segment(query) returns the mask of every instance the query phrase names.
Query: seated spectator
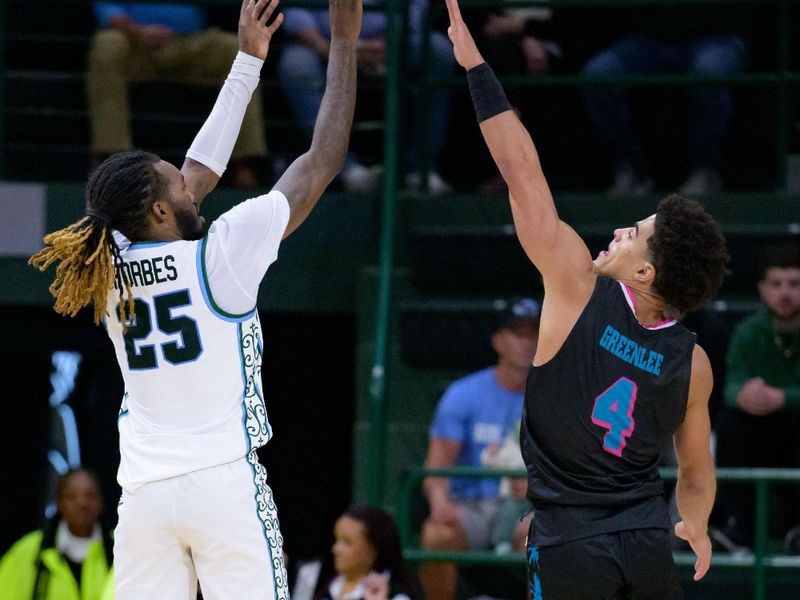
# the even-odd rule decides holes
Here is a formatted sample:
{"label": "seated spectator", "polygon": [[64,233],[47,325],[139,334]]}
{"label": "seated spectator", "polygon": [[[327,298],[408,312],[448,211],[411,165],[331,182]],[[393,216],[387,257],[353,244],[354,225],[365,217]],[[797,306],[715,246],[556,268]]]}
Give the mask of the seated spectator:
{"label": "seated spectator", "polygon": [[[205,8],[183,3],[94,2],[94,8],[99,30],[94,36],[89,54],[86,88],[91,129],[91,148],[95,165],[114,153],[132,148],[128,83],[156,80],[217,87],[222,85],[238,49],[237,34],[207,27]],[[261,183],[253,166],[267,155],[260,91],[256,89],[246,111],[229,169],[229,180],[232,186],[251,189],[259,187]]]}
{"label": "seated spectator", "polygon": [[414,577],[404,561],[398,532],[393,518],[381,509],[369,506],[357,506],[349,509],[336,520],[334,527],[334,543],[331,549],[332,559],[307,563],[301,567],[297,577],[298,583],[292,593],[293,600],[303,600],[310,597],[310,590],[316,588],[313,596],[314,600],[419,600],[419,595]]}
{"label": "seated spectator", "polygon": [[[284,92],[300,126],[310,134],[320,107],[330,40],[327,11],[302,9],[286,9],[284,29],[291,39],[282,52],[279,64],[279,76]],[[359,73],[365,77],[381,76],[385,73],[387,48],[386,31],[388,17],[384,11],[364,10],[358,57]],[[416,118],[425,110],[430,127],[427,133],[428,151],[431,157],[435,158],[443,146],[449,117],[449,94],[442,88],[430,90],[426,107],[414,106]],[[351,149],[341,176],[345,189],[349,191],[367,192],[374,191],[379,183],[382,170],[379,166],[369,168],[363,165]],[[455,63],[449,41],[441,32],[432,31],[428,41],[430,45],[428,69],[433,77],[440,78],[451,76],[455,71]],[[423,46],[423,19],[429,0],[411,0],[409,7],[409,36],[410,68],[419,68]],[[407,172],[405,176],[406,186],[418,189],[422,184],[416,157],[420,154],[419,142],[408,146],[409,150],[405,157]],[[433,170],[428,173],[428,190],[433,193],[442,193],[450,190],[450,186]]]}
{"label": "seated spectator", "polygon": [[[800,468],[800,244],[794,243],[786,246],[768,249],[763,258],[758,289],[763,305],[756,313],[743,320],[734,330],[727,357],[727,372],[724,395],[728,410],[721,412],[718,424],[717,464],[721,467],[755,467]],[[739,491],[719,491],[718,506],[727,516],[726,533],[738,544],[752,547],[754,519],[753,489],[751,485]],[[800,491],[795,487],[772,487],[772,493],[783,500],[786,521],[791,528],[786,537],[786,545],[791,552],[800,553]]]}
{"label": "seated spectator", "polygon": [[[583,68],[583,74],[592,77],[610,77],[653,74],[682,74],[702,76],[719,76],[740,73],[748,62],[748,50],[742,33],[748,24],[746,6],[710,6],[690,9],[683,6],[647,7],[636,13],[627,25],[629,34],[590,59]],[[688,156],[691,172],[678,190],[683,196],[696,197],[718,192],[723,184],[721,171],[724,144],[732,112],[732,98],[729,86],[700,84],[689,88],[664,88],[663,97],[686,104],[688,111]],[[628,101],[628,87],[616,85],[596,85],[585,88],[584,96],[588,114],[598,136],[611,153],[614,164],[614,184],[608,192],[613,195],[647,195],[654,187],[653,165],[635,127]]]}
{"label": "seated spectator", "polygon": [[57,514],[48,521],[43,529],[29,533],[16,542],[0,560],[0,596],[5,600],[99,600],[111,562],[112,545],[108,531],[101,526],[100,519],[103,508],[103,500],[100,485],[95,475],[83,469],[75,469],[64,475],[58,485],[56,495]]}
{"label": "seated spectator", "polygon": [[[427,469],[454,465],[481,466],[481,454],[491,445],[499,446],[520,421],[526,380],[536,349],[539,323],[539,304],[532,299],[521,299],[510,305],[492,336],[491,343],[498,356],[497,364],[456,381],[447,390],[439,403],[430,432],[430,440],[425,465]],[[430,507],[430,515],[423,525],[421,546],[428,550],[488,549],[493,545],[492,532],[500,504],[499,483],[495,478],[448,479],[428,477],[424,483],[424,492]],[[427,598],[448,599],[456,597],[457,572],[454,563],[426,562],[421,567],[421,579]],[[524,545],[525,534],[516,532],[512,541],[521,541],[520,551]],[[523,531],[527,525],[523,522],[518,528]]]}

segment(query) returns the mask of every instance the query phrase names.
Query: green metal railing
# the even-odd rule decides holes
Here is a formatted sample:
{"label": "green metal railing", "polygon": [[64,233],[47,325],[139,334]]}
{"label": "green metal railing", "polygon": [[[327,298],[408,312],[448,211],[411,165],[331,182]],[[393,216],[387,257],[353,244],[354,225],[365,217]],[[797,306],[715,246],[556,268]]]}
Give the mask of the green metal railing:
{"label": "green metal railing", "polygon": [[[766,574],[768,569],[800,569],[800,556],[768,554],[769,485],[800,485],[800,469],[743,469],[719,468],[716,473],[718,482],[754,483],[756,512],[755,519],[755,541],[752,555],[727,555],[716,553],[712,558],[712,567],[739,567],[752,568],[754,572],[754,600],[767,600],[767,581]],[[434,469],[418,468],[411,470],[401,485],[397,508],[397,521],[406,559],[413,562],[434,561],[451,561],[461,564],[526,567],[525,553],[496,554],[491,551],[430,551],[413,547],[412,502],[426,477],[527,477],[525,470],[477,468],[473,467],[450,467]],[[696,559],[692,553],[676,552],[673,557],[678,566],[692,566]],[[677,479],[677,468],[666,468],[661,470],[662,478],[672,481]]]}

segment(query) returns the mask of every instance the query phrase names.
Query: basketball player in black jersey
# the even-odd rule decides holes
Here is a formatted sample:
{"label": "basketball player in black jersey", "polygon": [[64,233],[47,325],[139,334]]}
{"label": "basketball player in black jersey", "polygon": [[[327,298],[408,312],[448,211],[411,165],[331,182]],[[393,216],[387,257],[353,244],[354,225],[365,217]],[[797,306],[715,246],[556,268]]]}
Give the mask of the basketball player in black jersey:
{"label": "basketball player in black jersey", "polygon": [[449,34],[457,61],[465,69],[482,134],[506,183],[518,238],[531,261],[542,274],[545,290],[537,352],[528,377],[520,440],[528,474],[528,496],[535,509],[527,545],[532,599],[669,599],[683,597],[669,546],[670,522],[657,467],[659,453],[673,436],[678,462],[677,501],[681,519],[674,532],[689,543],[696,556],[694,580],[702,578],[710,566],[711,548],[706,525],[715,495],[715,473],[709,446],[710,427],[707,403],[713,381],[707,354],[695,343],[695,337],[675,319],[709,299],[722,282],[728,257],[719,227],[698,203],[672,195],[661,202],[657,213],[616,231],[607,249],[593,261],[583,240],[559,218],[531,138],[509,105],[498,81],[484,61],[460,15],[457,0],[446,0],[450,19]]}

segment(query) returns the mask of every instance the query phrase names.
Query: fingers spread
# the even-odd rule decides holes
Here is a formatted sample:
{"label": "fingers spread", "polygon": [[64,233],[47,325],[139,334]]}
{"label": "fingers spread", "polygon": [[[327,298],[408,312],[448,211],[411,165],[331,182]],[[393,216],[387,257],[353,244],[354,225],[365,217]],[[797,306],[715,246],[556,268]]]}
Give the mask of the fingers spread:
{"label": "fingers spread", "polygon": [[264,26],[272,15],[280,0],[258,0],[255,11],[259,24],[260,22]]}
{"label": "fingers spread", "polygon": [[283,13],[279,13],[268,28],[268,31],[270,35],[274,33],[281,25],[283,21],[284,17]]}

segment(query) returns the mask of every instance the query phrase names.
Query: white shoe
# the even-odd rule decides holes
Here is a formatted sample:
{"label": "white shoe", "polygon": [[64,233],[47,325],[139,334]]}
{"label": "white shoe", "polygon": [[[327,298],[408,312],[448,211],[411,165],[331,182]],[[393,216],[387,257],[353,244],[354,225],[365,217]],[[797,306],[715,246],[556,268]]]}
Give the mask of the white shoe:
{"label": "white shoe", "polygon": [[638,197],[646,196],[651,193],[654,187],[654,183],[652,179],[648,177],[642,178],[632,167],[625,167],[617,170],[612,187],[608,190],[607,195],[614,197],[623,197],[627,196]]}
{"label": "white shoe", "polygon": [[[452,190],[451,186],[435,171],[429,171],[427,177],[427,191],[432,195],[439,195],[451,192]],[[407,188],[413,191],[420,191],[422,182],[421,175],[417,172],[413,172],[406,175],[404,181]]]}
{"label": "white shoe", "polygon": [[347,192],[362,193],[373,193],[377,191],[383,174],[383,169],[382,165],[375,165],[368,167],[356,163],[346,168],[341,175],[344,188]]}
{"label": "white shoe", "polygon": [[692,198],[707,196],[715,194],[721,191],[722,187],[722,179],[718,171],[709,167],[701,167],[693,170],[687,180],[679,189],[679,193],[684,196]]}

